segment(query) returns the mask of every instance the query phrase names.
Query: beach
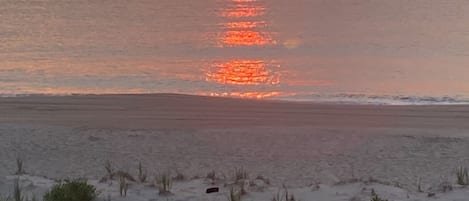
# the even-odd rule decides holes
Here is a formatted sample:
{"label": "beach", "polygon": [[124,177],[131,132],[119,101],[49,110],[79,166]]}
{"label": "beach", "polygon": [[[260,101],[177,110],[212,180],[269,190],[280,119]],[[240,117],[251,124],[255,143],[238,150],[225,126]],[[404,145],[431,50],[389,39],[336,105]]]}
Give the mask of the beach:
{"label": "beach", "polygon": [[[264,100],[252,100],[169,94],[143,95],[91,95],[69,96],[37,96],[0,98],[0,175],[10,176],[15,172],[17,158],[22,158],[28,175],[52,180],[83,177],[97,182],[105,174],[104,163],[110,160],[116,168],[134,173],[140,161],[151,175],[167,172],[184,174],[188,178],[203,178],[210,170],[227,177],[237,168],[244,168],[252,178],[261,176],[268,179],[272,188],[284,185],[294,189],[308,188],[315,184],[328,185],[369,180],[407,192],[415,192],[419,180],[425,192],[438,191],[438,185],[445,182],[455,183],[455,171],[460,166],[469,165],[469,123],[469,105],[411,106],[329,104]],[[340,199],[330,196],[330,200]]]}

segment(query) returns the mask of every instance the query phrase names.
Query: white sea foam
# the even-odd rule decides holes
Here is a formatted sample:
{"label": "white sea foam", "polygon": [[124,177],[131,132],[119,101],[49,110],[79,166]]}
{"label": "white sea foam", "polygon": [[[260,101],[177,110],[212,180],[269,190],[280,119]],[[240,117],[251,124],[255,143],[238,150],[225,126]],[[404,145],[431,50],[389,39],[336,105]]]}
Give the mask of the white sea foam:
{"label": "white sea foam", "polygon": [[313,102],[329,103],[346,104],[366,104],[389,105],[450,105],[465,104],[469,104],[469,97],[459,96],[419,96],[397,95],[379,95],[357,94],[348,94],[345,93],[341,94],[334,94],[330,95],[316,94],[295,96],[283,97],[277,99],[292,101]]}

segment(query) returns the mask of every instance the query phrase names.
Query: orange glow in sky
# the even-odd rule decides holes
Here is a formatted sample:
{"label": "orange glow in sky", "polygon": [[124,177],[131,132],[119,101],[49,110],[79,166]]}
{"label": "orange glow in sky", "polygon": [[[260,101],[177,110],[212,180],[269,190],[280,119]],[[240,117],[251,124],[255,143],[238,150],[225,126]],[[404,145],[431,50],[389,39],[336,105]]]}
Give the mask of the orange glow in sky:
{"label": "orange glow in sky", "polygon": [[258,85],[262,84],[269,85],[275,85],[280,83],[279,77],[279,73],[274,71],[274,69],[269,69],[270,67],[264,61],[258,60],[234,60],[223,63],[214,63],[206,74],[206,80],[223,84],[242,85]]}

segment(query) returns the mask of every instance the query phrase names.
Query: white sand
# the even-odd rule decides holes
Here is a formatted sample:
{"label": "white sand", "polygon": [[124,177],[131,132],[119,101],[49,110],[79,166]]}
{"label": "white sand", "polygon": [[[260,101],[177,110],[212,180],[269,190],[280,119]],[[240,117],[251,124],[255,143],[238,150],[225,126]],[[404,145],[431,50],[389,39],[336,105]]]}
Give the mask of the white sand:
{"label": "white sand", "polygon": [[[336,105],[226,99],[166,94],[140,96],[128,95],[54,97],[0,98],[0,175],[11,175],[15,170],[15,157],[24,158],[27,173],[38,177],[25,177],[25,180],[45,180],[44,177],[58,179],[69,177],[85,177],[94,183],[105,174],[103,166],[105,160],[111,160],[118,168],[135,174],[138,161],[142,162],[151,175],[175,169],[190,177],[198,175],[203,177],[210,169],[229,176],[237,166],[248,170],[252,178],[259,175],[269,178],[272,184],[265,187],[265,192],[249,192],[245,200],[270,200],[281,184],[286,184],[300,200],[349,200],[355,196],[361,200],[369,200],[369,191],[372,187],[383,197],[392,200],[426,200],[427,192],[436,192],[440,200],[463,200],[469,191],[464,189],[457,189],[448,193],[440,193],[438,187],[444,181],[455,183],[455,169],[460,165],[469,166],[469,106],[376,106]],[[226,193],[208,196],[203,194],[204,180],[191,180],[174,184],[174,195],[168,200],[225,200]],[[157,189],[133,185],[126,200],[150,200],[157,197]],[[354,183],[338,186],[333,183],[356,178],[367,179],[372,177],[388,185]],[[106,194],[117,196],[117,185],[99,184]],[[0,184],[2,191],[6,192],[13,178],[7,177]],[[40,184],[35,184],[32,189],[46,190],[49,184],[47,180]],[[420,177],[425,193],[416,193],[416,182]],[[311,184],[324,184],[318,191],[311,192]]]}

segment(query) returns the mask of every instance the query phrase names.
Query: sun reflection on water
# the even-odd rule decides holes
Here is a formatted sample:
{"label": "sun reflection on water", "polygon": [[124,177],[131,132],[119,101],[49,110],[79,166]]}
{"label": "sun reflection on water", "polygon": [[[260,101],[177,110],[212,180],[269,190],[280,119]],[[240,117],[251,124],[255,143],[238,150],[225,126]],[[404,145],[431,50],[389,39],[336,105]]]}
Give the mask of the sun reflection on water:
{"label": "sun reflection on water", "polygon": [[[253,17],[260,16],[265,14],[265,7],[247,4],[238,4],[234,6],[224,10],[221,14],[221,16],[230,18],[234,18]],[[246,3],[244,2],[238,2],[241,3]]]}
{"label": "sun reflection on water", "polygon": [[247,46],[263,46],[277,43],[268,35],[268,34],[256,31],[246,30],[242,30],[240,31],[229,31],[225,32],[221,42],[226,45],[234,46],[238,45]]}
{"label": "sun reflection on water", "polygon": [[[282,95],[282,93],[280,92],[274,91],[276,92],[227,92],[219,93],[213,92],[207,95],[218,97],[232,97],[247,98],[262,99]],[[205,95],[207,94],[203,94],[201,95]]]}
{"label": "sun reflection on water", "polygon": [[222,84],[243,85],[276,85],[280,83],[280,76],[279,72],[276,72],[275,69],[280,67],[273,64],[269,64],[261,60],[245,60],[241,59],[239,60],[234,60],[222,63],[216,63],[212,64],[211,68],[206,73],[206,80]]}
{"label": "sun reflection on water", "polygon": [[[224,85],[225,92],[212,92],[207,95],[214,96],[231,96],[245,98],[266,98],[280,95],[279,91],[265,91],[270,87],[276,86],[280,84],[280,65],[265,59],[257,59],[249,58],[239,58],[221,62],[217,61],[208,66],[205,72],[205,81]],[[220,11],[220,15],[228,21],[220,24],[222,29],[217,40],[218,46],[221,48],[250,47],[260,47],[272,45],[276,45],[272,32],[266,31],[268,24],[262,17],[266,14],[266,7],[255,0],[231,0],[231,4],[226,8]],[[264,86],[262,91],[256,90],[248,86]],[[239,86],[231,90],[229,86]],[[244,86],[240,91],[240,86]]]}

